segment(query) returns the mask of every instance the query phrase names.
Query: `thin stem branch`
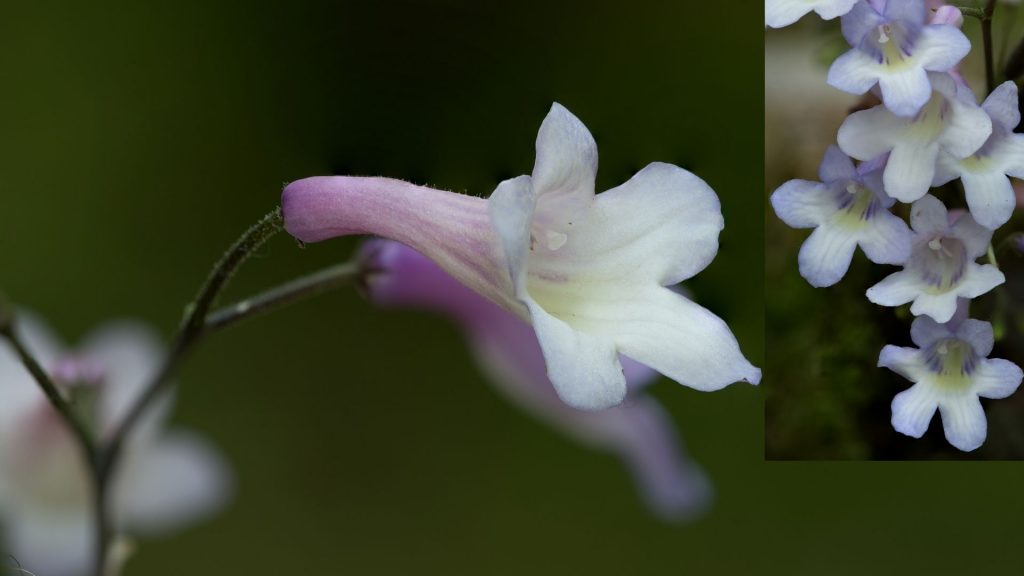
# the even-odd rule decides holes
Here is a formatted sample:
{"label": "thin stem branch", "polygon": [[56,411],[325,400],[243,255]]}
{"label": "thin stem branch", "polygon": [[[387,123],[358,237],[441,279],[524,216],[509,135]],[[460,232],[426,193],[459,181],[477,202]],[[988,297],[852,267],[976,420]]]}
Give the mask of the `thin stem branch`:
{"label": "thin stem branch", "polygon": [[336,265],[268,290],[250,298],[211,313],[206,320],[205,329],[207,333],[223,330],[238,322],[257,315],[279,309],[299,301],[317,296],[360,280],[368,271],[360,263],[352,261]]}
{"label": "thin stem branch", "polygon": [[74,409],[26,346],[14,328],[13,321],[0,324],[0,333],[12,346],[22,362],[31,374],[51,404],[61,417],[69,426],[84,452],[84,456],[90,461],[90,466],[94,455],[94,446],[91,434],[86,426],[74,411]]}
{"label": "thin stem branch", "polygon": [[282,230],[283,222],[281,210],[277,208],[247,230],[229,249],[215,266],[200,290],[194,302],[187,307],[185,316],[170,352],[154,378],[137,401],[131,407],[124,419],[96,452],[96,486],[95,497],[100,518],[98,522],[101,531],[95,576],[105,576],[107,554],[111,535],[106,506],[110,478],[115,468],[127,436],[152,404],[166,391],[179,366],[203,334],[207,315],[221,293],[241,265],[270,238]]}

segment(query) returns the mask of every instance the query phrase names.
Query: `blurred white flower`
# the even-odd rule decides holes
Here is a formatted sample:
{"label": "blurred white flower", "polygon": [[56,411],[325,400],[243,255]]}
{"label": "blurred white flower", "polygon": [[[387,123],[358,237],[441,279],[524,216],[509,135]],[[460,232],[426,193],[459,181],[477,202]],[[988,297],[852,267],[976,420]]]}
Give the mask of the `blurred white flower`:
{"label": "blurred white flower", "polygon": [[[91,478],[74,437],[7,344],[0,344],[0,467],[0,522],[4,537],[1,546],[25,568],[39,576],[78,576],[88,574],[93,567],[95,538]],[[128,438],[112,482],[110,496],[114,526],[125,537],[163,535],[219,511],[231,495],[231,472],[218,454],[201,438],[180,430],[165,432],[161,429],[172,402],[168,395],[155,405]],[[147,327],[127,322],[110,324],[92,333],[77,350],[67,350],[43,324],[30,314],[22,314],[16,330],[95,434],[102,436],[112,431],[139,395],[161,361],[162,351],[157,339]]]}

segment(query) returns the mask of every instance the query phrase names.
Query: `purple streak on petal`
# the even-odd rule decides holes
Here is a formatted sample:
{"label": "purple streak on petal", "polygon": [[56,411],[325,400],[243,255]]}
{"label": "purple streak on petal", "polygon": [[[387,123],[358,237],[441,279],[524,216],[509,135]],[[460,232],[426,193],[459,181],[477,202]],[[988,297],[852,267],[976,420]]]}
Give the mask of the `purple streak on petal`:
{"label": "purple streak on petal", "polygon": [[622,365],[632,395],[624,404],[604,411],[590,412],[573,409],[560,400],[548,378],[542,352],[532,328],[525,322],[467,289],[430,260],[410,247],[388,240],[376,239],[364,244],[360,257],[381,271],[370,279],[368,286],[372,301],[382,306],[434,311],[449,315],[463,328],[482,369],[506,396],[538,418],[588,446],[618,454],[630,469],[645,500],[656,514],[667,519],[688,519],[704,510],[710,494],[710,487],[702,472],[688,461],[677,442],[669,420],[655,401],[642,395],[638,390],[655,379],[658,374],[643,364],[621,357]]}

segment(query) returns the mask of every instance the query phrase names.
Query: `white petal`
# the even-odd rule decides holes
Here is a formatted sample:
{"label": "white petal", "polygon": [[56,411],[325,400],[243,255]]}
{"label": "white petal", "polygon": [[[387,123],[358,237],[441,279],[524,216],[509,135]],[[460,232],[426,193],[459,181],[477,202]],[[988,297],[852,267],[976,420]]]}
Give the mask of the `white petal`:
{"label": "white petal", "polygon": [[[163,347],[159,338],[148,326],[135,322],[123,321],[108,324],[91,333],[85,340],[81,348],[82,355],[104,368],[104,386],[101,398],[101,419],[105,429],[110,430],[123,419],[131,406],[136,402],[159,369],[163,354]],[[171,404],[169,399],[163,402],[158,410],[151,411],[146,428],[151,430],[164,420]]]}
{"label": "white petal", "polygon": [[1024,134],[1018,134],[1014,133],[1009,136],[1009,140],[1000,151],[1006,155],[1005,169],[1007,175],[1015,178],[1024,179]]}
{"label": "white petal", "polygon": [[928,373],[920,349],[885,345],[879,355],[878,366],[890,369],[910,381],[916,383],[923,379]]}
{"label": "white petal", "polygon": [[972,378],[976,392],[979,396],[992,399],[1006,398],[1015,392],[1021,383],[1024,373],[1019,366],[1009,361],[1001,359],[983,359],[977,366]]}
{"label": "white petal", "polygon": [[543,352],[548,372],[548,376],[560,397],[570,406],[583,410],[601,410],[621,403],[625,397],[627,388],[615,343],[610,336],[578,331],[563,321],[550,314],[530,299],[527,303],[533,325]]}
{"label": "white petal", "polygon": [[828,84],[840,90],[857,95],[864,94],[880,80],[879,63],[862,51],[857,49],[853,49],[838,57],[833,63],[828,71],[827,80]]}
{"label": "white petal", "polygon": [[963,171],[962,179],[967,201],[971,214],[979,224],[991,230],[995,230],[1007,222],[1011,217],[1016,204],[1016,198],[1011,184],[1008,177],[1004,174],[999,172],[979,172]]}
{"label": "white petal", "polygon": [[598,195],[585,221],[571,226],[565,245],[552,252],[539,247],[530,257],[530,278],[568,277],[574,283],[632,282],[671,285],[691,277],[706,267],[717,253],[719,233],[725,225],[718,198],[708,185],[691,173],[670,164],[651,163],[624,184]]}
{"label": "white petal", "polygon": [[1004,128],[1011,131],[1020,123],[1020,118],[1018,88],[1014,82],[1008,80],[996,88],[988,97],[982,105],[987,114]]}
{"label": "white petal", "polygon": [[857,234],[852,230],[840,225],[824,224],[816,229],[803,244],[799,252],[798,261],[800,273],[813,287],[825,287],[833,285],[843,278],[848,270],[857,244]]}
{"label": "white petal", "polygon": [[534,190],[537,197],[537,219],[543,226],[560,229],[568,222],[579,219],[593,200],[598,157],[596,144],[590,132],[579,119],[558,103],[554,103],[539,130],[536,142],[536,158],[532,176]]}
{"label": "white petal", "polygon": [[914,54],[925,70],[943,72],[950,70],[967,55],[971,47],[969,40],[960,30],[953,26],[945,25],[925,26],[918,37],[914,50]]}
{"label": "white petal", "polygon": [[906,126],[906,120],[898,118],[883,106],[877,106],[870,109],[856,112],[846,118],[840,128],[838,134],[838,143],[843,152],[854,158],[864,161],[869,161],[891,150],[902,134]]}
{"label": "white petal", "polygon": [[957,288],[957,294],[962,297],[972,299],[982,295],[1005,282],[1005,276],[1000,270],[989,264],[979,265],[972,262],[967,265],[964,278]]}
{"label": "white petal", "polygon": [[886,191],[890,196],[902,202],[908,203],[916,201],[925,195],[928,191],[934,178],[939,148],[938,143],[928,143],[912,141],[904,141],[897,144],[893,149],[885,169],[883,180]]}
{"label": "white petal", "polygon": [[911,330],[911,338],[915,345],[922,349],[926,348],[930,346],[941,339],[954,337],[947,324],[940,324],[930,317],[926,316],[919,316],[912,321]]}
{"label": "white petal", "polygon": [[988,246],[991,241],[993,231],[977,223],[970,213],[959,217],[951,227],[952,235],[958,238],[964,243],[967,255],[972,260],[978,258],[986,254]]}
{"label": "white petal", "polygon": [[488,200],[488,208],[492,226],[498,238],[508,268],[510,281],[517,295],[523,290],[525,279],[526,261],[531,242],[531,226],[536,203],[529,176],[521,176],[501,182]]}
{"label": "white petal", "polygon": [[866,291],[867,299],[876,304],[893,307],[902,305],[912,301],[923,291],[920,281],[914,275],[907,271],[900,271],[890,275]]}
{"label": "white petal", "polygon": [[797,21],[812,10],[813,5],[804,0],[765,0],[765,27],[780,28],[791,25]]}
{"label": "white petal", "polygon": [[940,187],[960,177],[961,173],[961,167],[960,160],[954,157],[944,150],[940,150],[937,160],[935,173],[932,183],[932,187]]}
{"label": "white petal", "polygon": [[994,346],[994,331],[992,325],[988,322],[972,319],[963,319],[956,331],[956,336],[960,339],[969,343],[972,347],[975,353],[982,358],[986,357],[991,353]]}
{"label": "white petal", "polygon": [[[38,576],[86,576],[90,574],[93,558],[93,521],[88,508],[70,509],[41,507],[38,503],[26,503],[26,507],[22,513],[12,515],[10,523],[5,528],[4,552],[16,558],[21,567]],[[6,556],[0,562],[0,566],[6,567],[10,565]]]}
{"label": "white petal", "polygon": [[913,230],[918,234],[928,236],[945,232],[949,229],[948,212],[943,203],[932,195],[926,195],[912,204],[910,216],[910,223]]}
{"label": "white petal", "polygon": [[930,422],[938,406],[938,399],[931,387],[924,383],[919,383],[895,396],[891,404],[891,421],[893,428],[898,432],[919,439],[926,432]]}
{"label": "white petal", "polygon": [[931,97],[932,89],[927,73],[921,68],[914,67],[890,73],[888,69],[879,76],[878,80],[885,106],[897,116],[906,117],[914,116]]}
{"label": "white petal", "polygon": [[132,534],[155,535],[171,532],[219,511],[229,500],[233,482],[228,466],[207,442],[191,434],[175,432],[164,437],[141,450],[132,452],[124,461],[114,488],[115,507],[126,530]]}
{"label": "white petal", "polygon": [[826,184],[804,180],[790,180],[779,187],[771,196],[771,203],[777,216],[788,225],[795,228],[806,228],[815,227],[821,224],[838,209],[838,203]]}
{"label": "white petal", "polygon": [[941,146],[953,156],[959,158],[966,158],[972,155],[982,147],[992,133],[992,120],[985,111],[973,101],[974,97],[968,88],[957,85],[957,91],[958,97],[950,100],[952,111],[948,126],[940,138]]}
{"label": "white petal", "polygon": [[819,0],[815,5],[814,11],[824,20],[830,20],[847,14],[859,0]]}
{"label": "white petal", "polygon": [[912,234],[905,221],[886,211],[881,211],[872,218],[868,226],[859,237],[858,242],[868,259],[878,264],[903,264],[910,256],[912,241]]}
{"label": "white petal", "polygon": [[857,177],[857,171],[851,159],[836,145],[830,145],[826,150],[819,168],[819,179],[824,183],[829,183],[844,180],[850,180]]}
{"label": "white petal", "polygon": [[703,391],[717,390],[735,382],[744,381],[756,384],[760,381],[760,371],[745,359],[735,338],[725,322],[711,312],[667,288],[654,288],[645,290],[630,290],[612,294],[599,305],[577,312],[575,320],[585,324],[587,331],[614,339],[623,354],[651,367],[679,383]]}
{"label": "white petal", "polygon": [[936,321],[942,323],[948,322],[952,318],[956,311],[957,305],[957,294],[953,292],[940,293],[942,294],[923,293],[918,295],[915,299],[911,307],[911,313],[916,316],[927,315],[931,317]]}
{"label": "white petal", "polygon": [[963,451],[971,451],[979,447],[983,444],[987,434],[987,422],[984,411],[976,395],[970,394],[964,394],[957,397],[948,397],[943,399],[939,406],[946,438],[953,446]]}

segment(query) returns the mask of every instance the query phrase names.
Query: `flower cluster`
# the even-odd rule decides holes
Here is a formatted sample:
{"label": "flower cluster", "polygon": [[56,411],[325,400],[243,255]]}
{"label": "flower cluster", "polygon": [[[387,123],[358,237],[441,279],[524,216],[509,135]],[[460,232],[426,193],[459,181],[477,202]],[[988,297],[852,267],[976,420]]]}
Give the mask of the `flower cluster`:
{"label": "flower cluster", "polygon": [[[1022,381],[1021,369],[1007,361],[985,359],[993,347],[991,324],[966,318],[969,300],[985,294],[1006,281],[994,263],[977,263],[989,250],[993,231],[1010,220],[1016,201],[1010,177],[1024,178],[1024,136],[1013,132],[1020,121],[1017,84],[1009,81],[997,87],[980,105],[957,68],[972,46],[959,27],[964,19],[957,8],[926,0],[766,0],[766,27],[786,26],[813,10],[826,19],[841,17],[842,34],[851,47],[830,66],[827,79],[831,86],[858,96],[870,93],[878,104],[848,115],[838,132],[837,145],[826,150],[817,182],[796,179],[783,184],[770,197],[777,217],[794,228],[815,228],[799,252],[799,272],[814,287],[832,286],[845,276],[858,245],[871,262],[903,267],[866,291],[869,301],[890,308],[911,303],[913,340],[921,349],[885,347],[878,362],[916,383],[892,402],[892,423],[897,432],[922,437],[937,407],[941,413],[947,440],[962,451],[974,450],[985,440],[986,420],[977,397],[1002,398],[1013,392]],[[969,213],[950,212],[931,190],[960,179]],[[910,204],[910,226],[892,212],[898,202]]]}
{"label": "flower cluster", "polygon": [[[66,422],[61,419],[8,344],[0,342],[0,469],[0,518],[5,530],[1,548],[33,573],[57,576],[83,576],[94,563],[96,532],[90,474]],[[165,395],[146,415],[127,440],[124,456],[116,473],[111,497],[115,527],[121,539],[116,548],[125,551],[131,543],[125,538],[166,534],[202,519],[221,509],[231,494],[231,473],[216,450],[196,434],[179,430],[168,432],[161,430],[171,408],[172,398]],[[76,350],[68,349],[32,314],[20,314],[19,335],[98,438],[115,430],[158,367],[163,353],[162,346],[147,327],[127,322],[112,323],[95,331]]]}

